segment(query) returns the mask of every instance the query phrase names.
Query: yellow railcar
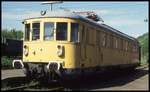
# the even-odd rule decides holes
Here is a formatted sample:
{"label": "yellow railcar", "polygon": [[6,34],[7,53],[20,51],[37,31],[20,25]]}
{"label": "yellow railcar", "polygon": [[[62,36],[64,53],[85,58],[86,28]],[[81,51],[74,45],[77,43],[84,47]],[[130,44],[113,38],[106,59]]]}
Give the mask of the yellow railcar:
{"label": "yellow railcar", "polygon": [[24,20],[24,30],[23,53],[23,60],[14,60],[13,65],[15,67],[21,66],[19,67],[25,68],[25,72],[27,75],[27,77],[34,78],[44,77],[53,80],[66,78],[67,79],[78,77],[84,75],[111,69],[114,68],[135,67],[140,64],[140,47],[139,43],[136,39],[118,31],[109,26],[105,24],[100,24],[90,19],[81,16],[75,13],[64,11],[52,11],[47,13],[44,15],[40,15],[36,17],[30,17]]}

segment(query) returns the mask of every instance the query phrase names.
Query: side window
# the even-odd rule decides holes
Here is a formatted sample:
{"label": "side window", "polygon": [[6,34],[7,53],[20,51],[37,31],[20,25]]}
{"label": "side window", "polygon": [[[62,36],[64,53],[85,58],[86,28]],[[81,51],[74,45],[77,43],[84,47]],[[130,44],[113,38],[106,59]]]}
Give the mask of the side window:
{"label": "side window", "polygon": [[114,37],[115,41],[115,48],[118,48],[118,41],[117,37]]}
{"label": "side window", "polygon": [[87,27],[86,36],[86,42],[88,45],[89,41],[89,29]]}
{"label": "side window", "polygon": [[128,41],[126,41],[126,51],[128,51]]}
{"label": "side window", "polygon": [[113,37],[114,36],[110,35],[110,48],[113,48]]}
{"label": "side window", "polygon": [[132,52],[134,52],[134,43],[132,43]]}
{"label": "side window", "polygon": [[135,52],[137,52],[137,45],[135,43]]}
{"label": "side window", "polygon": [[140,51],[138,50],[139,48],[138,44],[137,46],[136,44],[136,52]]}
{"label": "side window", "polygon": [[132,52],[134,52],[134,44],[132,42]]}
{"label": "side window", "polygon": [[100,43],[100,31],[97,30],[96,33],[96,44],[99,45]]}
{"label": "side window", "polygon": [[32,40],[39,40],[40,38],[40,23],[32,23],[32,31],[33,29],[32,34]]}
{"label": "side window", "polygon": [[54,22],[45,22],[44,25],[44,40],[54,40]]}
{"label": "side window", "polygon": [[25,41],[29,41],[30,37],[30,24],[25,24]]}
{"label": "side window", "polygon": [[120,49],[123,50],[123,41],[124,40],[120,39]]}
{"label": "side window", "polygon": [[57,25],[56,32],[56,40],[67,40],[67,23],[65,22],[57,22],[57,23],[56,27]]}
{"label": "side window", "polygon": [[131,53],[133,48],[132,47],[132,43],[130,41],[130,49]]}
{"label": "side window", "polygon": [[94,36],[96,32],[94,28],[91,27],[87,30],[89,30],[88,33],[88,37],[89,35],[88,39],[88,43],[92,45],[93,43],[93,46],[96,42],[95,43],[96,36],[93,37],[93,34]]}
{"label": "side window", "polygon": [[82,38],[81,42],[83,43],[84,42],[85,34],[85,26],[83,24],[82,29]]}
{"label": "side window", "polygon": [[131,51],[131,42],[128,42],[128,51]]}
{"label": "side window", "polygon": [[136,45],[134,43],[133,48],[133,52],[136,52]]}
{"label": "side window", "polygon": [[135,52],[137,52],[136,49],[137,48],[135,43]]}
{"label": "side window", "polygon": [[71,42],[78,42],[78,36],[79,24],[77,23],[71,23]]}
{"label": "side window", "polygon": [[136,43],[136,52],[138,52],[139,47]]}
{"label": "side window", "polygon": [[106,33],[103,33],[103,37],[102,35],[103,39],[103,47],[106,47]]}

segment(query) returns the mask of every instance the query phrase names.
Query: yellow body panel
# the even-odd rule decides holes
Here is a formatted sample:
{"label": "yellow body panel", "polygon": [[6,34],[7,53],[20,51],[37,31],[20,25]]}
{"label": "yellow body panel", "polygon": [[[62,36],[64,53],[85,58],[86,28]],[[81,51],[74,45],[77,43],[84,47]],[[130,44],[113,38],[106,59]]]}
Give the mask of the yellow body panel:
{"label": "yellow body panel", "polygon": [[[77,52],[76,47],[76,45],[65,42],[33,42],[35,43],[31,42],[25,42],[27,43],[23,43],[26,44],[29,48],[29,52],[28,56],[22,56],[24,57],[23,60],[25,62],[35,62],[48,63],[50,61],[58,61],[62,62],[64,66],[62,67],[69,68],[74,68],[76,66],[80,66],[76,64],[79,64],[74,62],[77,60],[76,53],[77,55],[76,50]],[[59,45],[63,45],[64,46],[64,50],[63,55],[64,56],[60,57],[57,55],[57,47],[58,43]],[[35,51],[35,55],[34,53]]]}

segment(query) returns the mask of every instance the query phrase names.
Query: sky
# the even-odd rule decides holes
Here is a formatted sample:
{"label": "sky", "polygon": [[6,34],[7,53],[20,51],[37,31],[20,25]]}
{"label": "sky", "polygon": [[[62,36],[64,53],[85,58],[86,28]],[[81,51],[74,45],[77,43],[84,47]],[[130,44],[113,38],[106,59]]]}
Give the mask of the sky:
{"label": "sky", "polygon": [[[104,24],[106,24],[126,34],[136,38],[137,37],[147,32],[149,32],[149,28],[148,23],[150,22],[144,22],[144,19],[149,18],[149,2],[145,1],[138,1],[118,2],[114,2],[94,1],[83,1],[85,2],[77,1],[64,1],[63,3],[59,4],[54,4],[53,6],[53,10],[55,11],[60,10],[60,7],[62,7],[71,11],[93,11],[99,15],[104,21]],[[1,12],[2,18],[1,23],[2,29],[6,29],[10,30],[12,29],[21,30],[25,29],[22,27],[24,27],[22,23],[25,18],[27,18],[28,15],[33,15],[33,16],[40,13],[41,10],[50,10],[50,5],[41,5],[41,1],[39,2],[29,2],[25,1],[20,2],[2,1],[2,8]]]}

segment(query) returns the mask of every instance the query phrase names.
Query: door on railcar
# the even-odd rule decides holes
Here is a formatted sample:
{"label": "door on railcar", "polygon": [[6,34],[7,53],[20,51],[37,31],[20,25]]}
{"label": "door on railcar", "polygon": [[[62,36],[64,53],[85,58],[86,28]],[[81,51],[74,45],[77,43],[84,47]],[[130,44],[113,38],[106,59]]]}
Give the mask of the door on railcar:
{"label": "door on railcar", "polygon": [[74,22],[76,23],[71,23],[71,36],[70,34],[71,40],[70,38],[71,43],[75,44],[76,47],[75,50],[76,48],[75,53],[76,57],[76,61],[75,61],[78,68],[80,65],[80,60],[81,56],[80,58],[81,54],[81,47],[79,41],[79,23]]}
{"label": "door on railcar", "polygon": [[85,62],[84,62],[86,59],[86,35],[85,37],[86,33],[85,35],[85,29],[86,29],[84,25],[81,25],[81,67],[84,67],[85,66]]}
{"label": "door on railcar", "polygon": [[101,53],[100,40],[100,31],[98,30],[96,30],[96,46],[95,44],[96,48],[96,55],[97,59],[96,59],[98,63],[98,65],[100,65],[102,61],[101,60]]}

